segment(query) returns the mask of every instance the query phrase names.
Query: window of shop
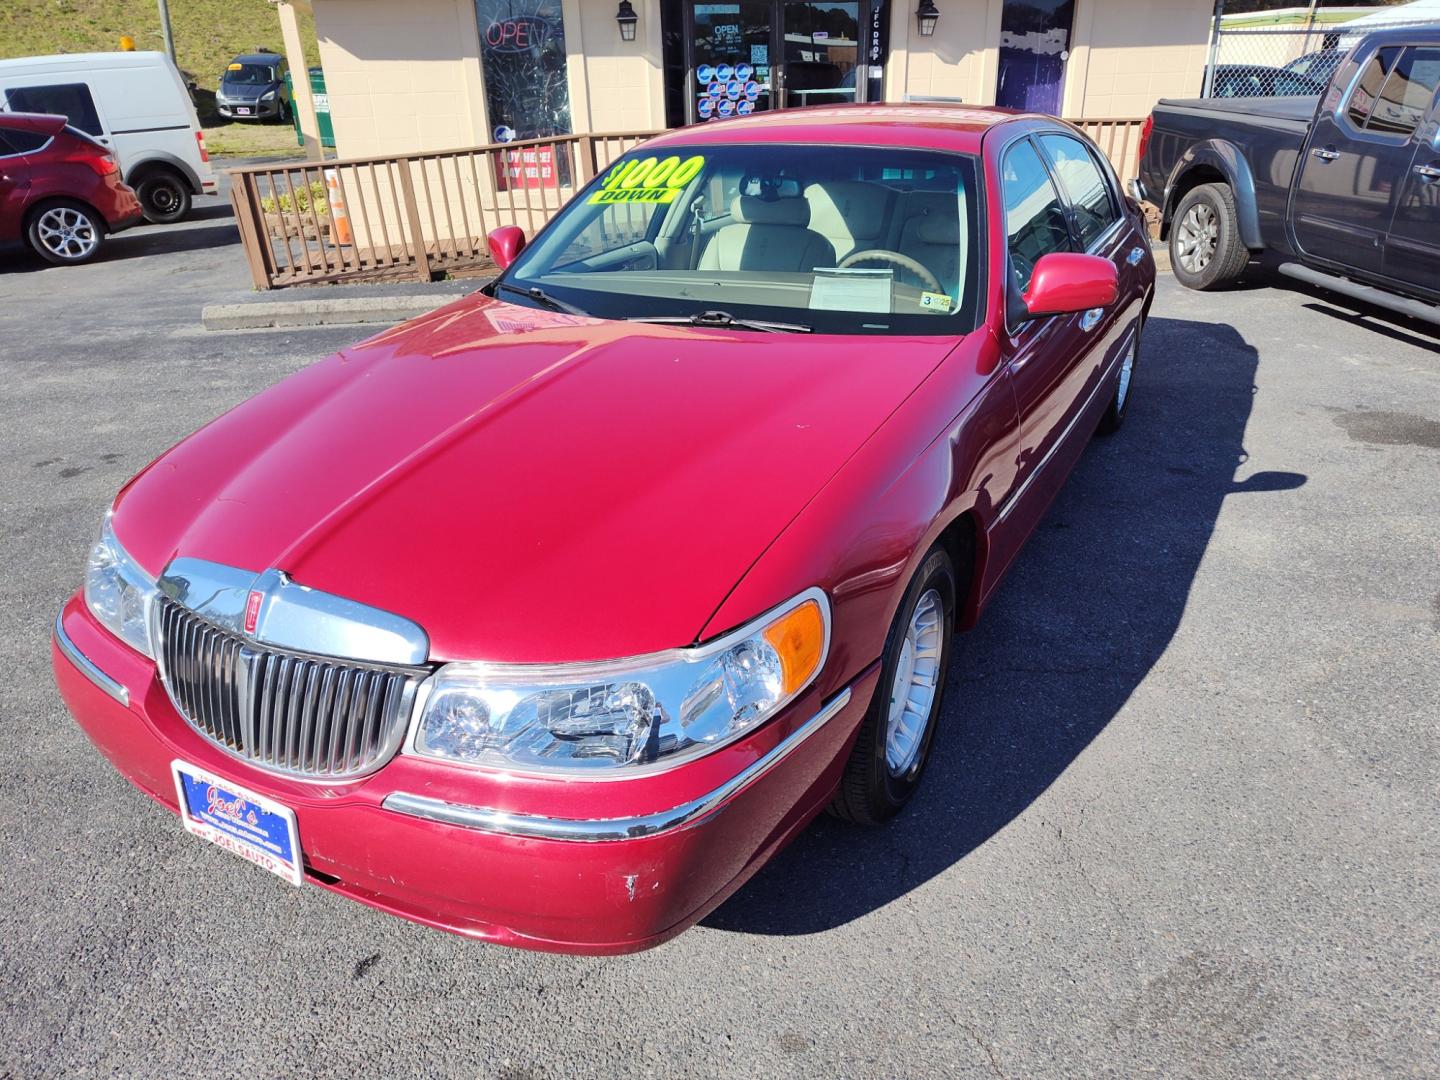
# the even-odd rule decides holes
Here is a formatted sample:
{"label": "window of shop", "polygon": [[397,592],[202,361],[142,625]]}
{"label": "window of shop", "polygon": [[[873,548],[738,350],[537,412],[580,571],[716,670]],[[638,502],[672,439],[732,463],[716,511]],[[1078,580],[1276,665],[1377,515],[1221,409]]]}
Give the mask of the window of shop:
{"label": "window of shop", "polygon": [[494,142],[506,142],[568,134],[572,132],[563,16],[560,0],[475,0],[489,121]]}

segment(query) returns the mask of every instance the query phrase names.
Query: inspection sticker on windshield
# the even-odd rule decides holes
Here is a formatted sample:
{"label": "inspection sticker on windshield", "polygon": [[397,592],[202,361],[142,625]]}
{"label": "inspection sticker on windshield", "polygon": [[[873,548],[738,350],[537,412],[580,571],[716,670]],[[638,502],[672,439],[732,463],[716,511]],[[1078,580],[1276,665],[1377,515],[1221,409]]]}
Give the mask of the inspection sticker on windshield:
{"label": "inspection sticker on windshield", "polygon": [[947,294],[931,292],[922,292],[919,303],[921,307],[943,313],[949,312],[953,303],[952,297]]}
{"label": "inspection sticker on windshield", "polygon": [[701,154],[682,159],[674,155],[662,159],[652,157],[628,160],[613,168],[604,179],[601,189],[587,200],[592,204],[630,203],[634,202],[666,204],[672,203],[682,191],[704,168],[705,159]]}

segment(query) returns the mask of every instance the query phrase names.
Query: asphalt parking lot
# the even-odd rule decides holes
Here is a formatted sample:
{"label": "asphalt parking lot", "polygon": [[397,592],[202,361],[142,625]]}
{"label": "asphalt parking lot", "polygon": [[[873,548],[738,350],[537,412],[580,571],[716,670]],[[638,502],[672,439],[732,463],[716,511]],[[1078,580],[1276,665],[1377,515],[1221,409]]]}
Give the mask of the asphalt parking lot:
{"label": "asphalt parking lot", "polygon": [[1399,324],[1354,316],[1314,294],[1258,287],[1202,296],[1162,276],[1125,430],[1093,445],[954,665],[946,722],[921,796],[892,827],[867,833],[823,818],[702,925],[654,952],[616,959],[552,957],[475,944],[388,917],[315,888],[294,889],[183,833],[174,818],[131,788],[90,746],[60,704],[49,671],[49,631],[114,491],[151,457],[226,408],[369,329],[211,333],[199,329],[199,306],[246,281],[225,208],[208,199],[200,219],[176,230],[136,229],[93,266],[52,270],[0,260],[0,536],[7,573],[0,613],[0,857],[0,1075],[454,1075],[523,1078],[623,1075],[764,1076],[1419,1076],[1440,1074],[1440,738],[1440,342]]}

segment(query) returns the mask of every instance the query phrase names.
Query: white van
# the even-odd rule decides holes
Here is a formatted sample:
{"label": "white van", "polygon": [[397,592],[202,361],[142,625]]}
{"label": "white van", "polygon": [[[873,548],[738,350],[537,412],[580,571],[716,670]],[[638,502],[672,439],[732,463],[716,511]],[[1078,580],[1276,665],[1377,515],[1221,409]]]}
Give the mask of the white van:
{"label": "white van", "polygon": [[0,60],[0,110],[65,115],[74,126],[111,149],[117,155],[125,181],[136,190],[147,219],[161,224],[180,220],[189,213],[192,195],[217,193],[217,185],[195,109],[179,72],[163,52],[106,52]]}

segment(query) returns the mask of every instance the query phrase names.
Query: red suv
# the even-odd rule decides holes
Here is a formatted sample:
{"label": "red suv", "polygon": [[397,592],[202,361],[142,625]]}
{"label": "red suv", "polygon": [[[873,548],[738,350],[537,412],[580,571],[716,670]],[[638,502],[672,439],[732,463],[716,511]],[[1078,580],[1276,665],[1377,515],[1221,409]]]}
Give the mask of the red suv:
{"label": "red suv", "polygon": [[105,236],[140,222],[143,212],[134,191],[121,180],[117,159],[110,151],[67,123],[66,116],[42,114],[0,113],[0,245],[24,240],[45,260],[60,265],[84,263],[96,254]]}

